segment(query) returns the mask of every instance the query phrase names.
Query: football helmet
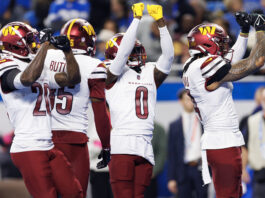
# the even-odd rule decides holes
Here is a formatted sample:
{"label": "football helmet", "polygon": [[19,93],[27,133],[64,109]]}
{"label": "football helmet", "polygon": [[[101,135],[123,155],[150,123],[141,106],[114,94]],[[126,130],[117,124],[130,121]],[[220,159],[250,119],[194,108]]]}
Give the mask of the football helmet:
{"label": "football helmet", "polygon": [[3,53],[10,54],[16,57],[23,59],[32,59],[37,52],[40,45],[39,38],[39,34],[37,30],[26,24],[22,22],[11,22],[4,26],[0,31],[0,49]]}
{"label": "football helmet", "polygon": [[96,44],[95,46],[96,39],[96,35],[94,29],[91,24],[87,21],[83,19],[77,18],[78,19],[73,19],[68,21],[62,28],[61,31],[61,35],[63,35],[67,36],[70,42],[70,45],[74,54],[86,54],[90,56],[94,56],[96,51]]}
{"label": "football helmet", "polygon": [[[143,46],[139,40],[136,40],[134,47],[129,57],[128,58],[127,64],[128,66],[133,68],[140,67],[144,65],[145,65],[146,58],[147,58],[144,46]],[[105,58],[113,60],[116,56],[124,34],[123,33],[119,33],[115,35],[106,43]]]}
{"label": "football helmet", "polygon": [[189,33],[187,37],[189,45],[189,52],[191,56],[202,53],[205,54],[219,55],[223,57],[229,52],[229,41],[230,41],[229,37],[225,31],[222,27],[216,24],[210,23],[206,23],[204,24],[200,24],[194,27]]}

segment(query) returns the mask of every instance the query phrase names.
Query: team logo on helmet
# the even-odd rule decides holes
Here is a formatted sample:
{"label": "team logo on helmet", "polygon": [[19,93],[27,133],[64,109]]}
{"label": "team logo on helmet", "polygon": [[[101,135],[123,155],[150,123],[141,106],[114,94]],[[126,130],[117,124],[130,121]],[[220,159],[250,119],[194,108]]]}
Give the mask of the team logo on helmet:
{"label": "team logo on helmet", "polygon": [[206,54],[219,55],[223,57],[228,53],[233,51],[229,49],[229,41],[230,41],[229,37],[225,31],[222,27],[216,24],[210,23],[207,24],[202,24],[198,25],[192,29],[189,33],[187,37],[188,38],[189,50],[191,56],[193,56],[196,54],[202,54],[200,53]]}
{"label": "team logo on helmet", "polygon": [[215,26],[205,26],[207,27],[202,27],[198,28],[200,31],[202,35],[206,35],[207,33],[211,35],[214,35],[216,28]]}
{"label": "team logo on helmet", "polygon": [[21,22],[11,22],[6,25],[1,29],[0,34],[0,49],[3,53],[10,54],[19,58],[26,59],[32,59],[36,53],[40,45],[39,38],[39,34],[37,30],[26,24]]}
{"label": "team logo on helmet", "polygon": [[96,38],[96,34],[92,25],[87,21],[83,19],[77,18],[79,19],[74,19],[70,20],[65,24],[61,30],[61,35],[66,35],[70,41],[70,45],[72,49],[75,54],[87,54],[91,56],[94,56],[96,51],[96,44],[95,46]]}
{"label": "team logo on helmet", "polygon": [[[129,57],[128,58],[127,65],[132,68],[133,68],[138,72],[140,72],[140,67],[144,65],[147,57],[146,54],[144,47],[140,42],[141,41],[136,40],[134,47]],[[123,33],[119,33],[114,36],[106,43],[105,58],[108,59],[113,60],[116,56],[123,37],[124,35]]]}

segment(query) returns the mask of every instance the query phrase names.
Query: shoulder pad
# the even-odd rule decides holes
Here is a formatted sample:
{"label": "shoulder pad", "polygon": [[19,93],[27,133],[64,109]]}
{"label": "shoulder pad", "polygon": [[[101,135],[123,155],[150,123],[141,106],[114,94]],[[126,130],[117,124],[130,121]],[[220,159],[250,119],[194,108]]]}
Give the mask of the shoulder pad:
{"label": "shoulder pad", "polygon": [[112,60],[107,59],[102,62],[105,64],[106,68],[108,68],[111,64]]}
{"label": "shoulder pad", "polygon": [[106,79],[107,77],[107,70],[106,65],[102,62],[94,69],[89,77],[91,79]]}
{"label": "shoulder pad", "polygon": [[10,59],[1,59],[0,62],[0,76],[2,76],[6,71],[16,68],[18,68],[18,65],[14,60]]}
{"label": "shoulder pad", "polygon": [[219,69],[227,64],[227,62],[220,56],[214,55],[216,56],[211,56],[206,59],[202,64],[200,68],[201,70],[202,75],[204,78],[208,78],[214,75]]}
{"label": "shoulder pad", "polygon": [[220,57],[216,55],[214,56],[208,56],[201,66],[200,69],[202,69],[208,65],[212,62],[217,58]]}

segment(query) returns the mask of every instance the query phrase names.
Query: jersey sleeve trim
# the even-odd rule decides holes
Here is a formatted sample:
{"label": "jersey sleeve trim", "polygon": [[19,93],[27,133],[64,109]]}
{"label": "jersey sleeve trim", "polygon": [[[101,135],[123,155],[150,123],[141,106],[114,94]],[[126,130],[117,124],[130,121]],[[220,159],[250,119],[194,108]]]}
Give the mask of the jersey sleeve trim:
{"label": "jersey sleeve trim", "polygon": [[107,74],[106,67],[104,63],[102,63],[98,65],[92,72],[89,77],[89,79],[105,79],[107,78]]}
{"label": "jersey sleeve trim", "polygon": [[214,56],[207,58],[204,62],[200,68],[201,69],[205,68],[207,65],[214,61],[217,57],[218,56]]}
{"label": "jersey sleeve trim", "polygon": [[[214,60],[209,58],[205,61],[201,67],[202,76],[205,78],[209,78],[213,76],[218,70],[227,64],[225,60],[220,57],[215,58]],[[206,61],[208,60],[208,62]]]}
{"label": "jersey sleeve trim", "polygon": [[14,60],[10,59],[4,59],[0,60],[0,76],[1,76],[7,71],[13,69],[18,68],[18,66]]}

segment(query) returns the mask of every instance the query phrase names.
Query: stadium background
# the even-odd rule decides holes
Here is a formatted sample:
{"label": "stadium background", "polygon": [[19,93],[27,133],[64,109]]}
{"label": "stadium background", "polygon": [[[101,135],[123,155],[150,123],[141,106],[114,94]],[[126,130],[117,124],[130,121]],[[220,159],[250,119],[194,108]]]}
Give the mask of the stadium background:
{"label": "stadium background", "polygon": [[[142,2],[160,4],[164,6],[164,15],[167,21],[169,29],[173,39],[175,51],[175,58],[173,67],[170,75],[158,91],[156,113],[156,121],[162,125],[167,132],[169,123],[176,119],[181,112],[181,108],[179,104],[176,96],[179,90],[183,88],[181,80],[181,71],[182,65],[188,57],[188,52],[187,43],[185,37],[188,31],[195,25],[206,21],[217,23],[223,26],[230,35],[232,45],[236,38],[240,29],[232,15],[237,11],[244,10],[250,12],[263,12],[265,8],[265,0],[180,0],[165,0],[147,1],[143,0]],[[55,35],[58,35],[61,27],[67,20],[78,17],[85,18],[91,23],[98,35],[97,50],[96,56],[103,60],[105,42],[113,35],[118,32],[124,32],[129,25],[132,19],[132,14],[130,10],[130,6],[137,1],[131,0],[48,0],[0,0],[0,22],[2,26],[11,21],[17,20],[26,22],[39,30],[48,27],[52,27]],[[250,114],[256,105],[254,99],[255,90],[261,86],[265,86],[265,68],[253,75],[234,83],[233,97],[240,120],[244,116]],[[138,34],[138,38],[144,45],[147,53],[148,61],[156,61],[161,53],[158,32],[152,21],[148,16],[144,16],[140,25]],[[0,98],[0,135],[10,132],[12,128],[9,122],[1,97]],[[170,196],[166,189],[165,170],[160,178],[160,187],[159,192],[160,196]],[[246,57],[254,42],[254,31],[251,29]],[[0,149],[0,153],[5,151]]]}

